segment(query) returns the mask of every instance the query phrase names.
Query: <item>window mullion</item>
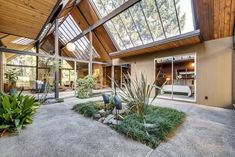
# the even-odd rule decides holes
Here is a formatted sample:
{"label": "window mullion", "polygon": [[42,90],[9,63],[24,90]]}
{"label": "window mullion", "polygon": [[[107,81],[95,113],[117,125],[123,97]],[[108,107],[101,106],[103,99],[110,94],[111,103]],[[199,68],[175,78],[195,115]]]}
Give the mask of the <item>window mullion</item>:
{"label": "window mullion", "polygon": [[180,21],[179,23],[179,21],[178,14],[176,6],[176,4],[175,0],[173,0],[174,4],[175,11],[178,25],[179,31],[181,35]]}
{"label": "window mullion", "polygon": [[132,20],[137,33],[138,33],[138,35],[142,43],[142,46],[144,44],[139,31],[138,30],[136,24],[132,15],[130,11],[129,10],[128,8],[128,12]]}
{"label": "window mullion", "polygon": [[161,24],[162,28],[165,38],[166,38],[166,34],[164,28],[161,16],[159,10],[157,2],[157,0],[155,0],[155,2],[157,10]]}
{"label": "window mullion", "polygon": [[[126,50],[127,48],[119,33],[117,30],[117,29],[113,23],[111,18],[110,22],[112,23],[112,24],[118,35],[120,39],[123,44],[123,45],[125,48]],[[106,12],[107,14],[107,10],[102,1],[103,0],[100,0],[101,4],[104,8],[104,9]]]}
{"label": "window mullion", "polygon": [[154,40],[151,30],[147,21],[147,19],[145,14],[143,10],[143,5],[142,7],[141,2],[139,2],[139,4],[141,8],[142,14],[143,12],[144,18],[146,23],[151,36],[152,40],[153,42]]}
{"label": "window mullion", "polygon": [[[125,25],[119,13],[118,17],[122,23],[129,38],[131,42],[133,47],[135,46],[131,38],[130,34]],[[110,1],[112,1],[112,5],[116,8],[116,6],[114,4],[113,0]]]}

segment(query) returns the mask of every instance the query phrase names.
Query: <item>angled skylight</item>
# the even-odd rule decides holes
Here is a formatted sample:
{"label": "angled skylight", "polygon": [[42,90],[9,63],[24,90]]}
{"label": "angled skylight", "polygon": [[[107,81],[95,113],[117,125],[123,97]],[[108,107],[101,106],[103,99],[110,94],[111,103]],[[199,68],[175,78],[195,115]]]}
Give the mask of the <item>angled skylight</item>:
{"label": "angled skylight", "polygon": [[[59,38],[61,42],[65,45],[75,37],[81,33],[82,31],[74,20],[72,16],[70,14],[63,22],[59,27]],[[89,59],[89,45],[90,43],[86,36],[83,36],[83,37],[76,41],[74,43],[76,47],[75,51],[73,52],[74,54],[78,59],[87,60]],[[93,58],[99,57],[98,53],[96,51],[93,47]]]}
{"label": "angled skylight", "polygon": [[14,40],[10,42],[16,44],[21,45],[29,45],[33,43],[35,41],[32,39],[27,38],[23,37],[19,37],[21,38],[16,38],[18,39]]}
{"label": "angled skylight", "polygon": [[[111,35],[116,44],[120,50],[124,50],[130,48],[146,44],[156,41],[179,35],[185,33],[190,32],[195,30],[192,12],[191,0],[141,0],[141,1],[107,22],[104,25],[107,30]],[[90,0],[94,7],[96,11],[101,18],[107,15],[114,10],[127,1],[128,0]]]}

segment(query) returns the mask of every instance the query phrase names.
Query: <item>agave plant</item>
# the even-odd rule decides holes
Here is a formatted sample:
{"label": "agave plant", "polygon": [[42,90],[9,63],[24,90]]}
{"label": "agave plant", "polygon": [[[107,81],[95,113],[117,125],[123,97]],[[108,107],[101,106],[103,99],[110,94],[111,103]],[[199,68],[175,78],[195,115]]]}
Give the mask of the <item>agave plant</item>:
{"label": "agave plant", "polygon": [[33,116],[36,110],[39,106],[39,103],[36,102],[34,97],[20,95],[16,96],[17,95],[12,96],[4,94],[3,93],[0,97],[0,131],[4,131],[2,132],[8,131],[12,131],[17,130],[17,132],[21,132],[20,131],[25,124],[29,124],[32,123]]}

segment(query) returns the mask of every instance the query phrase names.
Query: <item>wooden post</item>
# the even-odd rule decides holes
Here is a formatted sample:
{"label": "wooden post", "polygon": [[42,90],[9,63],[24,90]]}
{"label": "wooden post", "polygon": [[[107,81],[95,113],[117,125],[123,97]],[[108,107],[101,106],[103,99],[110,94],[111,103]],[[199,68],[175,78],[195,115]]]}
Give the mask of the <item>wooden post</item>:
{"label": "wooden post", "polygon": [[4,86],[3,79],[4,78],[3,74],[4,76],[3,71],[3,52],[0,52],[0,92],[3,92],[3,88]]}
{"label": "wooden post", "polygon": [[91,77],[92,73],[92,53],[93,55],[92,50],[92,33],[90,30],[89,35],[89,42],[90,40],[89,49],[89,58],[88,71],[88,75],[90,75]]}
{"label": "wooden post", "polygon": [[111,73],[111,86],[114,91],[114,78],[115,80],[114,75],[114,69],[115,69],[113,64],[112,62]]}
{"label": "wooden post", "polygon": [[58,26],[59,22],[58,24],[58,19],[56,19],[55,24],[55,98],[59,98],[59,58],[58,60],[59,54],[59,49],[58,34]]}
{"label": "wooden post", "polygon": [[232,55],[232,102],[235,108],[235,50],[233,50]]}
{"label": "wooden post", "polygon": [[74,93],[76,97],[77,83],[77,65],[75,60],[74,63]]}
{"label": "wooden post", "polygon": [[[39,58],[40,57],[36,56],[36,80],[40,79],[38,77],[38,68]],[[35,46],[36,50],[36,53],[39,53],[39,42],[37,42]]]}

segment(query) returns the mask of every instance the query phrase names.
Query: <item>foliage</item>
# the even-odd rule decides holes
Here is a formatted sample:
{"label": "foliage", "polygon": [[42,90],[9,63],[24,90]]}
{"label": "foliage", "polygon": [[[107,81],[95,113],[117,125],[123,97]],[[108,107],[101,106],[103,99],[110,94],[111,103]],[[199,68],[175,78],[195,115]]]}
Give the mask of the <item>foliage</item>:
{"label": "foliage", "polygon": [[[111,34],[114,38],[120,49],[124,49],[138,45],[143,44],[140,42],[149,43],[154,41],[152,40],[157,40],[160,38],[164,38],[164,31],[166,36],[179,35],[179,27],[177,24],[179,19],[181,31],[183,32],[185,25],[186,17],[186,13],[182,11],[183,7],[180,3],[180,0],[171,1],[167,0],[143,0],[139,3],[142,5],[136,5],[133,7],[129,8],[127,12],[122,13],[117,17],[112,19],[112,22],[107,22],[106,25],[109,30]],[[98,9],[98,10],[102,17],[103,17],[116,8],[121,5],[125,1],[117,0],[116,1],[104,0],[100,1],[94,0],[93,1]],[[164,23],[163,28],[161,21]],[[134,27],[136,23],[137,28]],[[104,8],[110,8],[107,10]],[[114,23],[115,25],[111,24]]]}
{"label": "foliage", "polygon": [[56,101],[58,103],[64,102],[64,99],[62,98],[57,98]]}
{"label": "foliage", "polygon": [[8,81],[10,83],[16,83],[17,79],[18,81],[18,76],[19,72],[15,69],[17,68],[11,68],[13,69],[8,69],[5,73],[5,77]]}
{"label": "foliage", "polygon": [[95,85],[96,83],[95,78],[94,80],[93,76],[87,76],[83,78],[79,78],[77,81],[78,91],[78,97],[81,98],[87,98],[92,96],[92,89]]}
{"label": "foliage", "polygon": [[[93,104],[96,109],[98,110],[105,109],[105,106],[104,102],[96,102]],[[115,105],[111,103],[110,103],[106,105],[106,109],[109,110],[113,110],[115,107]]]}
{"label": "foliage", "polygon": [[[142,117],[136,114],[131,114],[125,117],[123,123],[122,123],[113,129],[115,129],[119,132],[120,132],[133,139],[143,143],[151,147],[151,148],[155,148],[159,145],[161,141],[166,139],[167,135],[172,132],[176,127],[182,123],[185,117],[185,114],[176,110],[167,108],[163,108],[154,106],[148,106],[145,111],[145,119],[147,124],[153,124],[153,127],[145,127],[143,122]],[[147,128],[147,133],[146,131]]]}
{"label": "foliage", "polygon": [[25,124],[29,124],[32,123],[34,113],[39,106],[39,103],[36,102],[34,97],[18,95],[19,96],[13,95],[15,96],[6,95],[2,94],[0,97],[0,131],[12,131],[16,130],[19,132]]}
{"label": "foliage", "polygon": [[78,104],[73,107],[73,111],[74,109],[75,111],[80,113],[87,117],[92,117],[96,114],[98,110],[95,108],[93,103],[84,103],[82,104]]}
{"label": "foliage", "polygon": [[[135,78],[131,78],[130,74],[123,76],[127,79],[124,80],[129,80],[129,81],[125,83],[123,88],[119,88],[121,89],[121,91],[120,95],[123,101],[127,102],[130,109],[132,111],[138,115],[142,117],[144,116],[144,112],[146,107],[149,103],[150,97],[152,92],[154,88],[153,84],[149,84],[148,85],[147,80],[141,72],[141,77],[142,78],[138,79],[136,74]],[[155,95],[152,100],[153,101],[156,97],[159,94],[155,94]]]}
{"label": "foliage", "polygon": [[[45,80],[47,78],[49,78],[49,77],[52,72],[53,74],[56,68],[56,60],[53,58],[46,58],[48,59],[43,60],[45,59],[41,60],[41,61],[43,65],[45,68],[45,72],[44,76]],[[46,82],[46,87],[44,92],[40,97],[40,92],[38,92],[38,101],[42,104],[43,102],[44,104],[47,98],[48,93],[51,93],[53,91],[54,85],[50,85],[49,79],[47,79]],[[49,52],[52,53],[54,52]]]}

